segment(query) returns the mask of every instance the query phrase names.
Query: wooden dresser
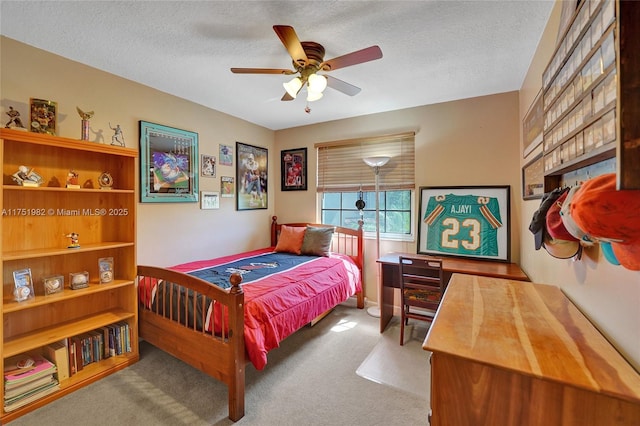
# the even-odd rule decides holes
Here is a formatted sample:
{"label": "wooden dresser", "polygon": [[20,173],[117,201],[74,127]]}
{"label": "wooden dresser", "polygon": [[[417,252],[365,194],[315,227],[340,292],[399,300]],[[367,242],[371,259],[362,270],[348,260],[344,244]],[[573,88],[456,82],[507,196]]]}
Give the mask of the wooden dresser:
{"label": "wooden dresser", "polygon": [[640,425],[640,376],[632,367],[557,287],[488,277],[454,274],[422,348],[431,352],[431,426],[529,426],[577,425],[588,426]]}

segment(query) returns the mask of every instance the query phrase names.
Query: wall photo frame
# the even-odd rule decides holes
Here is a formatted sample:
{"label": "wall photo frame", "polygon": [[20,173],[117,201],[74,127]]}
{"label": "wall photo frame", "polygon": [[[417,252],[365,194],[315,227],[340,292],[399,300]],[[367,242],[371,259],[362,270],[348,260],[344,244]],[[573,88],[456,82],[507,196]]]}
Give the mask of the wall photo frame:
{"label": "wall photo frame", "polygon": [[268,204],[267,184],[268,182],[268,150],[265,148],[254,146],[236,141],[236,154],[237,158],[236,165],[236,206],[237,210],[268,209]]}
{"label": "wall photo frame", "polygon": [[522,195],[524,200],[536,199],[541,198],[544,194],[544,160],[542,152],[531,161],[524,166],[522,170]]}
{"label": "wall photo frame", "polygon": [[198,202],[198,134],[193,132],[140,120],[140,171],[141,177],[140,192],[141,202]]}
{"label": "wall photo frame", "polygon": [[506,262],[510,262],[510,186],[449,186],[447,187],[420,187],[420,211],[418,227],[418,242],[417,253],[438,256],[443,255]]}
{"label": "wall photo frame", "polygon": [[281,191],[288,191],[307,190],[307,148],[301,148],[281,151]]}
{"label": "wall photo frame", "polygon": [[220,205],[219,206],[220,192],[212,192],[202,191],[200,199],[201,199],[201,203],[200,208],[204,210],[211,209],[219,209]]}
{"label": "wall photo frame", "polygon": [[211,177],[216,178],[216,157],[211,155],[201,154],[201,164],[200,168],[202,177]]}

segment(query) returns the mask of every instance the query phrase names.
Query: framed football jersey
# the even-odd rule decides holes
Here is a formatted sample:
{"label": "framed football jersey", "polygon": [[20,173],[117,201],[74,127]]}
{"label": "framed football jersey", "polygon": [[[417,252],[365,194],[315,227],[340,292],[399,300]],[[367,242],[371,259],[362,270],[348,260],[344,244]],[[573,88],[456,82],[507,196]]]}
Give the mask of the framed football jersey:
{"label": "framed football jersey", "polygon": [[431,255],[447,255],[510,262],[510,186],[482,186],[452,187],[420,187],[420,210],[418,228],[418,242],[417,253]]}

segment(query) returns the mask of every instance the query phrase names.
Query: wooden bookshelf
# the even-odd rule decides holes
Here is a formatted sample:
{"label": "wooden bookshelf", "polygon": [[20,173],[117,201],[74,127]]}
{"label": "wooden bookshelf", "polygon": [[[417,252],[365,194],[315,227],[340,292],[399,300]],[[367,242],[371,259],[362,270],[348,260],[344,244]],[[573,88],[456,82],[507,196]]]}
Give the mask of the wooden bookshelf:
{"label": "wooden bookshelf", "polygon": [[[45,345],[123,321],[128,324],[130,331],[131,351],[90,364],[80,372],[60,382],[59,390],[14,411],[6,412],[3,407],[0,423],[5,423],[136,362],[139,358],[137,326],[136,263],[136,178],[137,150],[10,129],[0,129],[0,154],[3,170],[2,190],[0,194],[2,254],[0,269],[3,279],[2,306],[3,325],[0,329],[1,349],[0,364],[12,356],[40,349]],[[15,300],[13,272],[25,268],[31,269],[35,297],[19,302]],[[21,165],[34,169],[45,181],[38,187],[20,186],[12,177]],[[99,282],[98,258],[114,257],[114,281],[104,284]],[[54,275],[63,276],[65,286],[62,292],[46,295],[42,279]],[[83,271],[90,273],[88,288],[74,290],[70,288],[69,274]],[[97,180],[103,172],[109,172],[114,179],[113,189],[101,189]],[[78,172],[80,188],[66,188],[66,177],[70,170]],[[65,236],[72,232],[79,233],[80,248],[68,248],[69,239]],[[4,385],[0,389],[0,399],[4,400]]]}

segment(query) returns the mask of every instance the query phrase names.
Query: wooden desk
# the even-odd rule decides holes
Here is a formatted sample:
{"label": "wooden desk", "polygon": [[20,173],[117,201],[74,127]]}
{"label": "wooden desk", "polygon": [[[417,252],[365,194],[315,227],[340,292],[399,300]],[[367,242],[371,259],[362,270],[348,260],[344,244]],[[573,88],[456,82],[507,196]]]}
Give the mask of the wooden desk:
{"label": "wooden desk", "polygon": [[532,426],[627,426],[640,424],[640,376],[634,369],[563,293],[555,286],[468,275],[454,274],[423,344],[423,349],[431,352],[431,426],[509,426],[513,425]]}
{"label": "wooden desk", "polygon": [[[509,263],[477,260],[449,257],[442,257],[444,273],[445,273],[445,282],[448,282],[453,273],[457,273],[509,279],[523,281],[529,281],[528,277],[517,264]],[[400,288],[398,262],[400,256],[408,256],[430,258],[434,256],[427,256],[405,253],[389,253],[379,258],[377,262],[381,264],[382,273],[381,274],[381,300],[378,301],[380,309],[380,333],[384,331],[393,316],[394,304],[394,288]]]}

